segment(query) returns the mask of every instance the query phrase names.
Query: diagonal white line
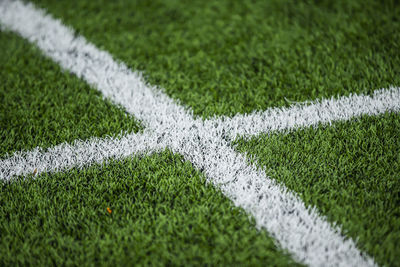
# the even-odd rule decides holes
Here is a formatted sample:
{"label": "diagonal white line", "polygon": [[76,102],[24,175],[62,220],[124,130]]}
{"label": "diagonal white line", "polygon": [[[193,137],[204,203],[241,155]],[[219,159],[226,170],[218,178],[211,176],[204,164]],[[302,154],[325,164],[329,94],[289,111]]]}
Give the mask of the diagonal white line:
{"label": "diagonal white line", "polygon": [[263,133],[274,131],[282,131],[296,129],[304,127],[316,126],[320,124],[331,124],[332,122],[349,120],[364,115],[378,115],[387,112],[400,112],[400,87],[393,87],[389,89],[376,90],[372,96],[351,94],[350,96],[343,96],[337,99],[333,98],[302,103],[298,103],[288,108],[272,108],[262,112],[255,112],[251,114],[239,114],[231,118],[225,117],[214,118],[208,122],[217,125],[226,131],[231,139],[239,136],[243,136],[247,137]]}
{"label": "diagonal white line", "polygon": [[100,50],[80,36],[75,36],[73,30],[66,27],[59,21],[45,15],[44,11],[36,9],[30,4],[24,5],[21,1],[0,0],[1,7],[1,23],[37,45],[42,51],[46,55],[66,69],[80,77],[100,91],[104,96],[121,105],[147,126],[153,128],[164,127],[168,124],[174,124],[185,119],[181,117],[189,117],[190,113],[156,88],[148,86],[143,79],[141,73],[129,70],[125,64],[114,61],[110,54]]}
{"label": "diagonal white line", "polygon": [[[51,157],[52,150],[37,153],[31,160],[26,159],[35,154],[30,152],[23,154],[15,165],[10,163],[4,168],[6,160],[0,162],[3,173],[7,173],[11,164],[15,174],[27,164],[32,169],[32,162],[36,164],[40,163],[37,159],[49,157],[45,164],[40,167],[43,171],[59,170],[93,162],[100,162],[105,158],[126,156],[130,153],[141,153],[167,147],[181,154],[197,168],[204,172],[208,180],[221,189],[235,204],[254,216],[258,226],[264,228],[271,233],[282,247],[290,252],[296,260],[314,266],[374,266],[374,261],[357,249],[353,241],[342,236],[338,227],[330,225],[315,209],[307,208],[297,195],[289,191],[266,176],[264,172],[247,162],[244,155],[239,154],[233,150],[225,139],[224,128],[216,122],[212,123],[192,118],[191,111],[180,106],[157,89],[146,85],[138,73],[132,72],[123,63],[116,63],[108,53],[97,49],[82,37],[75,38],[72,31],[50,16],[30,4],[25,4],[19,1],[0,0],[0,23],[34,43],[49,57],[60,64],[63,68],[71,71],[91,84],[114,102],[123,106],[126,110],[142,120],[147,127],[148,135],[129,135],[122,141],[115,140],[88,142],[90,149],[83,149],[84,145],[74,144],[71,149],[68,145],[63,145],[55,149],[60,156]],[[83,147],[80,153],[90,155],[72,160],[68,159],[69,151]],[[52,169],[51,163],[70,162]],[[110,144],[114,152],[109,154],[105,152]],[[97,148],[97,142],[103,144]]]}

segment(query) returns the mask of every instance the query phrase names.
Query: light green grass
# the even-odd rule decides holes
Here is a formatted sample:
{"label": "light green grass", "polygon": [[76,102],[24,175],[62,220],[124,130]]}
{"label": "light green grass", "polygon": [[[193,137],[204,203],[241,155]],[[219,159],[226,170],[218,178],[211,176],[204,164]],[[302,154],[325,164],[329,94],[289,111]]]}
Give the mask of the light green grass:
{"label": "light green grass", "polygon": [[231,115],[240,112],[250,112],[272,106],[289,105],[285,98],[293,101],[302,101],[339,94],[345,95],[351,92],[369,93],[376,89],[400,84],[400,20],[400,6],[393,1],[338,0],[326,1],[289,1],[285,0],[261,1],[175,1],[128,1],[34,0],[98,46],[110,52],[133,69],[143,70],[149,82],[165,89],[167,93],[192,108],[195,114],[207,117],[217,114]]}
{"label": "light green grass", "polygon": [[28,150],[38,146],[43,147],[48,147],[64,142],[71,142],[77,139],[87,139],[94,136],[103,137],[108,135],[116,136],[124,132],[137,132],[140,128],[139,123],[130,115],[126,114],[122,109],[117,107],[109,101],[103,101],[101,94],[73,75],[61,70],[57,64],[41,55],[40,50],[14,34],[0,31],[0,141],[0,157],[12,152],[22,150]]}
{"label": "light green grass", "polygon": [[[204,176],[179,156],[166,152],[142,158],[135,157],[101,166],[95,166],[82,170],[75,169],[64,173],[41,175],[34,180],[29,179],[8,183],[0,182],[0,266],[19,265],[72,265],[83,266],[114,265],[127,266],[138,265],[153,266],[178,265],[183,266],[202,265],[250,265],[291,266],[296,265],[288,256],[277,250],[272,240],[265,231],[259,232],[254,226],[254,222],[240,209],[232,207],[231,202],[211,185],[206,185]],[[111,208],[112,214],[107,213],[107,207]]]}
{"label": "light green grass", "polygon": [[332,222],[338,222],[343,228],[345,234],[355,239],[360,248],[374,257],[378,263],[390,266],[400,266],[400,133],[400,114],[385,114],[378,117],[365,117],[349,122],[336,123],[332,126],[302,129],[285,134],[278,133],[251,138],[251,140],[237,139],[235,144],[238,151],[247,153],[255,158],[260,165],[266,169],[267,174],[285,185],[290,189],[298,193],[306,204],[314,206]]}

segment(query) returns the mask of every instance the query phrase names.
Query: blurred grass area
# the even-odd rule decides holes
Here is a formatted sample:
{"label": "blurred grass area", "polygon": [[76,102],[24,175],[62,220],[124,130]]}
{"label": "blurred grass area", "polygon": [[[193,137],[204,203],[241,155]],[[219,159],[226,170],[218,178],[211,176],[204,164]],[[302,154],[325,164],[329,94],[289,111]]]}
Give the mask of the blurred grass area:
{"label": "blurred grass area", "polygon": [[109,52],[135,70],[143,70],[149,83],[165,89],[167,93],[193,109],[194,113],[203,117],[225,114],[247,113],[273,106],[288,106],[288,101],[303,101],[312,99],[352,93],[370,93],[374,90],[400,84],[400,55],[399,51],[400,35],[400,5],[395,1],[344,0],[316,1],[275,0],[269,1],[178,1],[174,0],[130,1],[33,0],[38,4],[99,47]]}

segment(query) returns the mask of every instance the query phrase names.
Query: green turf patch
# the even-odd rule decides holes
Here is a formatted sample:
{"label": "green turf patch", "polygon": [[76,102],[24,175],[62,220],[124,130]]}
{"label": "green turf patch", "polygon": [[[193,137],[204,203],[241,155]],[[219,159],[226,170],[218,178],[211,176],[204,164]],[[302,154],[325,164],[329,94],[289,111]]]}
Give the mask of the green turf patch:
{"label": "green turf patch", "polygon": [[64,173],[44,174],[34,179],[22,179],[12,182],[0,182],[0,264],[4,266],[17,265],[33,265],[37,266],[50,265],[133,265],[137,264],[150,266],[167,265],[181,266],[196,265],[252,265],[291,266],[295,264],[284,252],[277,250],[273,241],[265,231],[258,231],[254,226],[254,222],[240,209],[233,207],[231,202],[212,186],[206,184],[204,176],[193,168],[190,162],[182,162],[182,158],[167,151],[161,153],[142,158],[135,157],[101,166],[93,166],[83,170],[74,169]]}
{"label": "green turf patch", "polygon": [[391,266],[399,266],[400,262],[400,146],[399,132],[400,126],[400,114],[385,114],[379,117],[365,117],[349,122],[336,123],[331,127],[320,127],[303,129],[284,134],[277,133],[255,137],[249,140],[240,139],[236,141],[238,151],[245,152],[254,157],[260,165],[266,168],[267,175],[283,183],[292,190],[298,193],[307,205],[317,206],[321,213],[327,216],[330,221],[342,224],[345,234],[354,238],[361,249],[371,254],[379,263]]}
{"label": "green turf patch", "polygon": [[65,141],[70,143],[76,139],[87,139],[94,136],[103,137],[108,135],[115,136],[124,132],[135,132],[139,130],[139,124],[132,116],[127,114],[120,108],[108,101],[103,100],[101,94],[73,75],[61,70],[59,66],[43,56],[37,48],[13,34],[5,32],[0,32],[0,97],[1,101],[0,110],[0,156],[20,150],[28,150],[37,146],[48,147]]}
{"label": "green turf patch", "polygon": [[135,70],[144,70],[148,82],[166,89],[167,93],[192,108],[196,114],[206,117],[216,114],[232,115],[238,112],[251,112],[255,110],[263,110],[271,106],[286,106],[292,101],[302,101],[339,94],[346,95],[351,92],[366,93],[391,85],[400,85],[400,30],[400,6],[391,1],[366,1],[362,0],[344,1],[272,1],[189,1],[163,0],[147,2],[139,1],[95,1],[67,0],[63,1],[33,0],[61,19],[99,47],[106,50]]}

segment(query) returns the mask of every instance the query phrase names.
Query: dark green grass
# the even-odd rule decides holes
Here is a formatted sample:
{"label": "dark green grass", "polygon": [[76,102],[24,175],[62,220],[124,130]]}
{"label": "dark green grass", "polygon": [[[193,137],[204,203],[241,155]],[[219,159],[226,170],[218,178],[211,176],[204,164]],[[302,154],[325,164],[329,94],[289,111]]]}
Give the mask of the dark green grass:
{"label": "dark green grass", "polygon": [[350,122],[335,123],[332,127],[321,127],[297,130],[287,134],[272,134],[255,137],[248,141],[241,139],[236,141],[237,151],[246,152],[255,157],[260,165],[265,167],[268,175],[283,183],[290,189],[298,193],[307,205],[317,206],[321,213],[327,216],[330,222],[337,222],[342,225],[345,234],[354,238],[360,248],[374,257],[378,263],[390,266],[400,266],[400,114],[386,114],[379,117],[366,117]]}
{"label": "dark green grass", "polygon": [[[50,265],[130,265],[185,265],[248,265],[291,266],[295,264],[289,257],[276,249],[272,240],[265,231],[259,232],[245,213],[235,207],[217,190],[206,184],[203,175],[194,169],[190,163],[182,161],[182,157],[166,152],[142,158],[135,157],[101,166],[95,166],[82,170],[75,169],[65,173],[51,174],[44,174],[34,179],[18,180],[10,183],[0,182],[0,266],[31,265],[35,266]],[[111,208],[112,214],[107,213],[107,207]]]}
{"label": "dark green grass", "polygon": [[42,56],[37,48],[13,34],[0,31],[0,151],[0,157],[18,150],[28,150],[37,146],[48,147],[65,141],[70,142],[76,139],[87,139],[93,136],[103,137],[107,135],[115,136],[123,132],[139,131],[139,123],[131,116],[126,114],[122,109],[115,106],[109,101],[104,101],[100,93],[91,88],[75,76],[61,70],[57,64]]}
{"label": "dark green grass", "polygon": [[301,101],[340,94],[345,95],[351,92],[366,93],[391,85],[400,85],[400,6],[394,1],[337,0],[325,1],[250,1],[174,1],[129,1],[33,0],[62,20],[99,47],[108,51],[135,70],[143,70],[149,82],[166,89],[167,93],[193,108],[195,114],[207,117],[217,114],[231,115],[240,112],[250,112],[272,106],[288,105],[288,101]]}

